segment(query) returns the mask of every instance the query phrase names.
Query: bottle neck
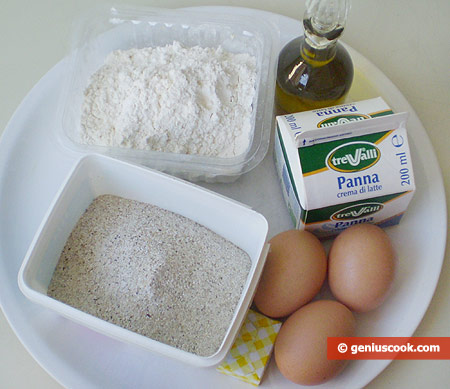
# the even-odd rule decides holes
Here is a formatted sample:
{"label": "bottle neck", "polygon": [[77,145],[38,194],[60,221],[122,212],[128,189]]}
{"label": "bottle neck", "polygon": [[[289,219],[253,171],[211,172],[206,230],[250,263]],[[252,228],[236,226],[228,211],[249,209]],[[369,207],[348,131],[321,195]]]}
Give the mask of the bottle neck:
{"label": "bottle neck", "polygon": [[305,34],[301,40],[300,49],[301,56],[305,62],[314,67],[320,67],[326,65],[331,62],[334,58],[336,54],[337,40],[332,41],[327,44],[320,47],[320,48],[313,44],[313,42],[310,42],[306,34]]}

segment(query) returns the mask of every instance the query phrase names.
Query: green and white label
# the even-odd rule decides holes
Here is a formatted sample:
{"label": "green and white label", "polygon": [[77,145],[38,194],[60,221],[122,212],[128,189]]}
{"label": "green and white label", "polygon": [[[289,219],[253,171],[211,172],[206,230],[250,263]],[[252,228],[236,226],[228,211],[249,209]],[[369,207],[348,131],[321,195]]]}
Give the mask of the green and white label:
{"label": "green and white label", "polygon": [[331,215],[329,219],[336,220],[351,220],[357,218],[366,217],[382,210],[385,206],[381,203],[371,202],[367,203],[363,203],[350,206],[341,209]]}
{"label": "green and white label", "polygon": [[[313,232],[320,237],[332,236],[353,224],[367,222],[388,225],[398,223],[415,190],[413,173],[406,132],[406,113],[394,114],[385,114],[391,111],[381,98],[323,109],[277,117],[277,134],[275,148],[275,160],[285,200],[298,228],[304,228]],[[329,126],[322,126],[327,123],[335,123]]]}
{"label": "green and white label", "polygon": [[329,168],[339,172],[345,172],[343,173],[362,171],[371,167],[379,161],[381,153],[376,145],[368,142],[350,142],[337,147],[330,152],[326,159],[326,164]]}
{"label": "green and white label", "polygon": [[366,115],[358,114],[348,114],[344,115],[339,115],[328,118],[321,121],[316,126],[320,128],[325,127],[330,127],[335,125],[344,124],[355,121],[365,120],[366,119],[370,119],[370,116]]}

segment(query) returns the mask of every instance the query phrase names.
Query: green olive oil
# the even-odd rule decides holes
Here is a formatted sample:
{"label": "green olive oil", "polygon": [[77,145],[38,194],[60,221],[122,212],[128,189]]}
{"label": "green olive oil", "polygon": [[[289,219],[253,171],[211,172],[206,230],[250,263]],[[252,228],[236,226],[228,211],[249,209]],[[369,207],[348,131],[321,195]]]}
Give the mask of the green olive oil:
{"label": "green olive oil", "polygon": [[342,103],[347,95],[353,80],[353,66],[351,58],[344,46],[337,41],[342,34],[349,7],[349,2],[345,0],[337,1],[308,1],[303,23],[305,34],[289,42],[280,52],[277,75],[276,98],[278,113],[293,113],[331,106]]}

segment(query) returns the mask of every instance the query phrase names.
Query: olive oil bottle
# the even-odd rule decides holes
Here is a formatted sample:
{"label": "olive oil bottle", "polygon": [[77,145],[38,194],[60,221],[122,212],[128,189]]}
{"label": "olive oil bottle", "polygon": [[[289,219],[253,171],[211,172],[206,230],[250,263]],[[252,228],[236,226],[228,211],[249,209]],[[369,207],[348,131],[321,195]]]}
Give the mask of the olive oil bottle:
{"label": "olive oil bottle", "polygon": [[353,65],[349,54],[342,44],[337,41],[344,29],[350,5],[350,0],[308,0],[303,20],[304,34],[288,43],[280,53],[277,73],[276,100],[278,113],[283,114],[310,110],[339,104],[343,102],[350,88],[353,78]]}

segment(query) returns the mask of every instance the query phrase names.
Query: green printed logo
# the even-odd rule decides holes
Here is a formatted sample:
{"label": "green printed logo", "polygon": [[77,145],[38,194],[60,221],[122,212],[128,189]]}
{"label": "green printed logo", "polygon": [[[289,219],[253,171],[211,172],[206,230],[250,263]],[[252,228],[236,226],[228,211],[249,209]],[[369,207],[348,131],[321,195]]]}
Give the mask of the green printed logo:
{"label": "green printed logo", "polygon": [[370,119],[370,117],[366,115],[358,114],[347,114],[345,115],[340,115],[328,118],[323,120],[317,124],[318,129],[319,128],[324,127],[329,127],[337,125],[344,124],[351,122],[364,120],[366,119]]}
{"label": "green printed logo", "polygon": [[332,150],[326,157],[326,164],[329,168],[339,172],[343,172],[344,173],[360,171],[368,169],[379,161],[381,154],[380,150],[372,143],[360,141],[361,142],[352,142],[341,145]]}
{"label": "green printed logo", "polygon": [[369,215],[373,214],[383,209],[384,205],[380,203],[371,202],[373,203],[366,203],[353,205],[342,209],[332,214],[330,218],[333,220],[352,220],[358,218],[365,217]]}

